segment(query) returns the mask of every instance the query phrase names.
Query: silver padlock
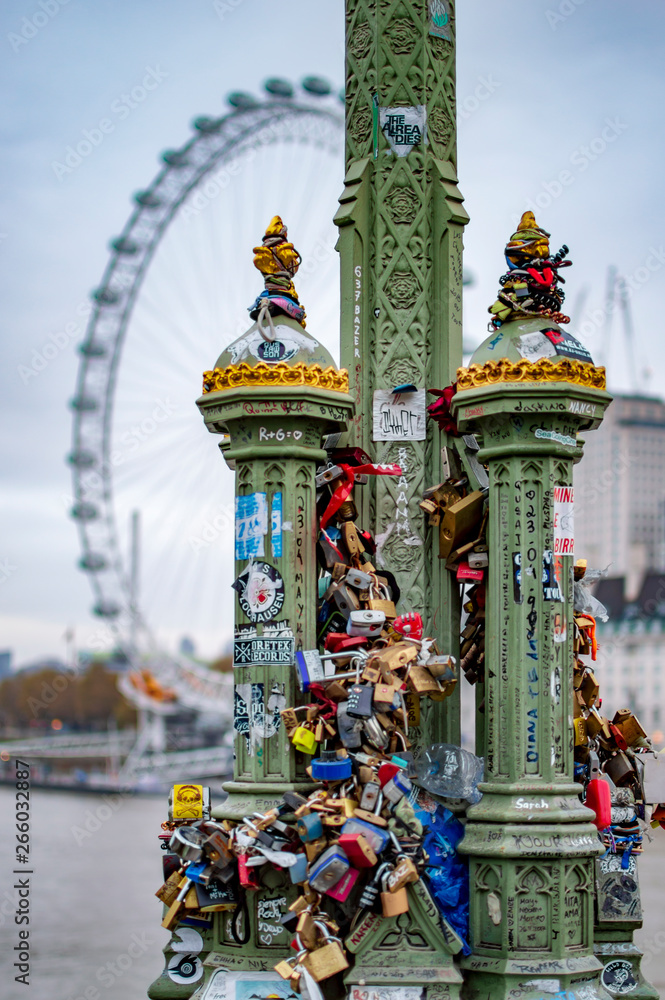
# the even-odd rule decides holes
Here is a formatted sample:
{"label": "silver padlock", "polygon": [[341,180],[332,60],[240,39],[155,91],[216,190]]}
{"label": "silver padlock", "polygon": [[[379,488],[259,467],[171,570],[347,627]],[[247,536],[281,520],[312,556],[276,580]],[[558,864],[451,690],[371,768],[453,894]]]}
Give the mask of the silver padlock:
{"label": "silver padlock", "polygon": [[371,574],[362,571],[354,568],[349,569],[344,578],[344,583],[358,590],[367,590],[371,587],[373,580]]}

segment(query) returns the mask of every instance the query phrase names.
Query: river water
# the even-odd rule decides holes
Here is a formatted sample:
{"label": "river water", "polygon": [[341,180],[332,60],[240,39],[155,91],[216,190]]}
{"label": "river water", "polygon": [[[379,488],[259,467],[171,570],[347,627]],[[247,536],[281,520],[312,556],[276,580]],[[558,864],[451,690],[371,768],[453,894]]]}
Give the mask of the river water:
{"label": "river water", "polygon": [[[0,790],[0,997],[4,1000],[145,1000],[146,989],[163,967],[161,951],[169,937],[160,925],[162,909],[154,894],[161,884],[161,853],[157,836],[167,808],[166,797],[108,796],[38,790],[31,791],[31,865],[15,864],[14,790],[3,786]],[[665,831],[656,831],[639,864],[646,929],[638,937],[645,950],[644,972],[665,997],[665,906],[663,902],[665,863]],[[30,878],[30,987],[14,982],[19,927],[13,922],[16,904],[14,880]],[[14,868],[24,869],[14,877]]]}

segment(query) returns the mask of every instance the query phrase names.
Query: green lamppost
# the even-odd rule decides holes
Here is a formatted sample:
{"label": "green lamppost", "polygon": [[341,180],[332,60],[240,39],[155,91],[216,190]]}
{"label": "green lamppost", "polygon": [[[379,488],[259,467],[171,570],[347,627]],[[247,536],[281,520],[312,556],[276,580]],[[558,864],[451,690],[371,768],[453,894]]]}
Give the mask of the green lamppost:
{"label": "green lamppost", "polygon": [[[296,650],[316,647],[317,565],[315,548],[317,539],[315,469],[325,461],[324,436],[345,430],[353,412],[346,371],[337,369],[331,356],[305,328],[304,317],[292,281],[300,260],[279,217],[273,219],[253,261],[264,276],[266,288],[252,308],[253,326],[223,351],[212,370],[204,372],[203,395],[196,401],[210,433],[221,436],[220,447],[229,467],[235,470],[235,591],[234,600],[235,639],[234,643],[235,751],[234,778],[224,786],[229,798],[212,812],[215,818],[237,821],[278,804],[286,791],[308,792],[313,786],[306,776],[304,754],[297,755],[281,724],[280,709],[299,703],[294,666]],[[290,934],[278,923],[284,902],[297,895],[286,871],[267,866],[261,874],[262,889],[244,893],[248,904],[242,921],[233,923],[225,912],[215,914],[212,930],[206,932],[198,961],[206,960],[206,974],[192,985],[181,984],[165,971],[149,993],[160,1000],[190,997],[193,990],[204,991],[210,976],[217,966],[236,971],[270,971],[289,948]],[[167,962],[173,957],[172,942],[165,950]]]}
{"label": "green lamppost", "polygon": [[560,255],[551,261],[546,236],[527,213],[508,247],[522,269],[521,278],[509,278],[493,310],[498,327],[475,352],[468,368],[459,370],[452,410],[462,431],[474,431],[482,444],[478,457],[489,465],[489,574],[486,613],[485,713],[477,718],[484,731],[485,771],[481,801],[470,808],[461,851],[470,857],[472,955],[462,961],[470,997],[503,998],[517,996],[537,1000],[560,990],[568,997],[605,997],[593,948],[595,857],[602,852],[591,812],[580,801],[581,786],[573,781],[573,596],[571,514],[573,464],[583,456],[578,432],[597,427],[611,398],[605,390],[605,370],[596,368],[587,352],[555,320],[568,321],[552,306],[538,316],[541,292],[561,264]]}
{"label": "green lamppost", "polygon": [[[377,481],[361,495],[361,522],[376,534],[378,563],[393,571],[402,590],[401,609],[419,611],[444,650],[457,656],[459,641],[459,603],[457,589],[442,562],[418,505],[424,490],[443,480],[440,450],[448,441],[433,425],[419,432],[398,414],[424,411],[425,389],[449,385],[462,358],[462,232],[468,220],[457,185],[456,162],[455,43],[454,3],[449,0],[346,0],[346,179],[337,214],[342,288],[341,358],[348,371],[356,407],[352,439],[380,462],[400,464],[404,474],[390,482]],[[427,715],[420,740],[426,744],[442,740],[459,743],[459,697],[455,695]],[[410,385],[420,393],[401,395],[391,421],[389,397],[393,389]]]}

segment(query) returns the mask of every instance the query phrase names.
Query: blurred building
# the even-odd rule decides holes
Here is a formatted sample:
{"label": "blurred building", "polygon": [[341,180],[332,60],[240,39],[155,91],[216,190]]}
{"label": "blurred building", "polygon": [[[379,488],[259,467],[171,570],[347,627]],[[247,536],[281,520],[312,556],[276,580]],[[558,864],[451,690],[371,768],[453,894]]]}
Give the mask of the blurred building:
{"label": "blurred building", "polygon": [[619,708],[631,708],[658,747],[665,743],[665,599],[665,573],[648,573],[642,579],[635,600],[626,600],[625,577],[616,577],[600,580],[593,594],[608,608],[609,621],[605,623],[597,622],[597,635],[599,644],[598,661],[594,667],[600,686],[600,691],[603,701],[602,713],[611,719]]}
{"label": "blurred building", "polygon": [[646,571],[665,570],[665,403],[657,397],[617,394],[599,429],[589,433],[585,440],[584,458],[574,470],[575,502],[575,554],[577,558],[586,558],[590,567],[601,568],[608,566],[612,577],[624,577],[627,597],[636,598],[641,581]]}
{"label": "blurred building", "polygon": [[0,651],[0,680],[11,675],[11,668],[12,654],[11,650]]}

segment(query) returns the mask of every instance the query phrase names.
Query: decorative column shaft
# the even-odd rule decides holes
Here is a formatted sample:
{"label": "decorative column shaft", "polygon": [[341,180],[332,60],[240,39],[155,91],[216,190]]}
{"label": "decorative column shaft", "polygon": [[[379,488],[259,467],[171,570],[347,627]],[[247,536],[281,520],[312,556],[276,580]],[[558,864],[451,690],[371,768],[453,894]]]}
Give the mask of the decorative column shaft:
{"label": "decorative column shaft", "polygon": [[[377,562],[395,572],[402,594],[400,609],[421,611],[428,630],[435,632],[445,650],[457,656],[459,612],[458,592],[438,556],[437,546],[418,506],[423,490],[442,480],[440,449],[447,440],[430,422],[422,441],[406,430],[401,440],[378,441],[372,430],[374,392],[411,384],[420,390],[449,385],[462,356],[462,231],[468,220],[457,185],[456,166],[454,5],[447,0],[346,0],[346,67],[347,175],[335,221],[340,229],[342,300],[341,335],[342,364],[348,369],[356,408],[352,442],[368,451],[376,461],[401,465],[404,475],[393,482],[378,481],[363,491],[361,518],[377,539]],[[459,743],[459,703],[457,694],[438,710],[427,730],[427,740],[446,739]]]}

